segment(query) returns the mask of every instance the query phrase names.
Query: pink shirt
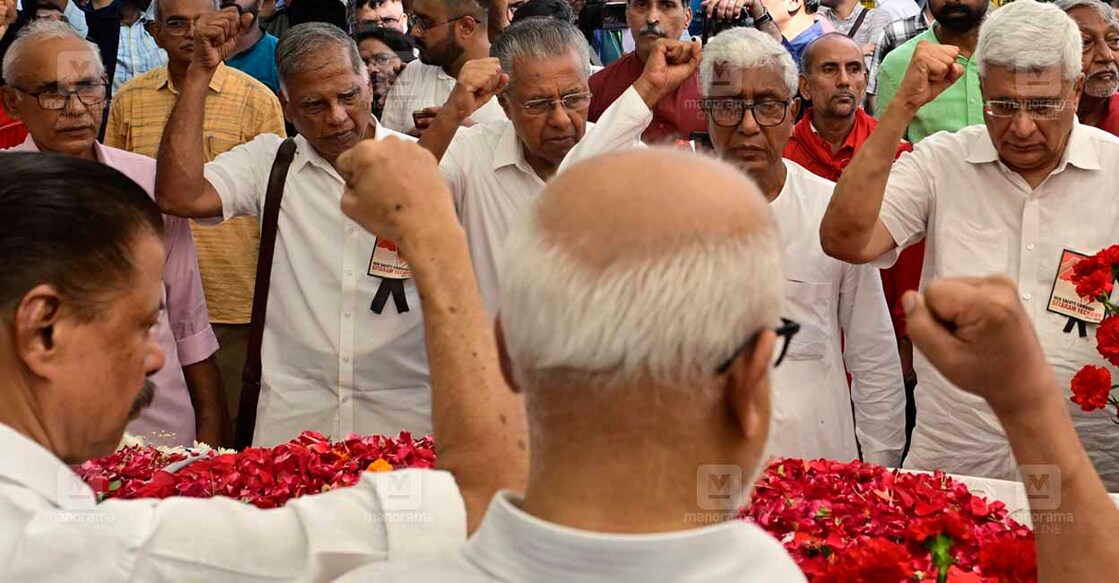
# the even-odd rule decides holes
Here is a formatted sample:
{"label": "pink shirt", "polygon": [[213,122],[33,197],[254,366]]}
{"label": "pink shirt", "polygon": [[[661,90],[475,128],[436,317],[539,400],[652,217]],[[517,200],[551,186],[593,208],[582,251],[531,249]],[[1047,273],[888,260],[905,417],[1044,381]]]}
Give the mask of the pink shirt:
{"label": "pink shirt", "polygon": [[[211,356],[218,348],[217,340],[211,328],[198,268],[194,244],[188,220],[164,215],[166,257],[163,276],[166,311],[160,318],[156,332],[158,341],[166,356],[165,367],[150,378],[157,387],[153,404],[126,428],[129,433],[144,438],[150,445],[191,445],[195,438],[195,415],[181,366],[199,363]],[[137,183],[153,198],[157,162],[153,159],[95,143],[96,157],[103,163],[121,172]],[[37,152],[38,148],[30,136],[22,144],[7,151]]]}

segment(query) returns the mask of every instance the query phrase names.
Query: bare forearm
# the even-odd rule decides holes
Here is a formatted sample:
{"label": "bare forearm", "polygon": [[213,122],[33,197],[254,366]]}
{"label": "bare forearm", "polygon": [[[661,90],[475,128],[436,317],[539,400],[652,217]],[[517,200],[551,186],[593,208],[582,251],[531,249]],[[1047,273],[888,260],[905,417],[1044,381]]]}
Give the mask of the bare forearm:
{"label": "bare forearm", "polygon": [[216,447],[226,445],[228,436],[229,417],[225,392],[220,373],[213,358],[213,357],[191,365],[183,366],[183,371],[192,403],[195,411],[198,440]]}
{"label": "bare forearm", "polygon": [[441,160],[457,132],[465,116],[459,117],[452,112],[450,107],[445,107],[433,119],[431,124],[419,139],[418,144],[432,153],[437,161]]}
{"label": "bare forearm", "polygon": [[770,20],[757,27],[758,30],[770,36],[779,43],[781,43],[783,39],[781,32],[773,21]]}
{"label": "bare forearm", "polygon": [[501,375],[493,329],[472,270],[464,232],[453,218],[446,226],[426,239],[421,238],[401,245],[421,293],[427,348],[433,385],[432,414],[439,450],[438,465],[454,474],[466,500],[471,529],[476,526],[494,493],[501,488],[523,489],[527,470],[527,436],[522,399],[508,388]]}
{"label": "bare forearm", "polygon": [[201,197],[205,189],[203,139],[203,126],[205,111],[205,100],[212,74],[193,67],[189,68],[178,98],[172,109],[161,139],[157,161],[156,200],[163,211],[172,215],[188,217],[198,216],[192,210],[194,202]]}
{"label": "bare forearm", "polygon": [[880,214],[889,174],[900,142],[914,113],[899,104],[890,104],[876,128],[845,170],[837,183],[826,213],[821,223],[820,232],[823,249],[830,256],[853,263],[865,263],[868,259],[865,255]]}
{"label": "bare forearm", "polygon": [[[1059,489],[1052,491],[1050,496],[1031,501],[1031,513],[1036,533],[1039,581],[1109,581],[1119,569],[1119,556],[1114,551],[1119,545],[1119,513],[1080,443],[1063,399],[1052,376],[1045,379],[1044,403],[1014,415],[999,415],[1019,466],[1035,466],[1022,472],[1027,485],[1042,484],[1041,479],[1059,483]],[[1047,504],[1056,502],[1056,508]]]}

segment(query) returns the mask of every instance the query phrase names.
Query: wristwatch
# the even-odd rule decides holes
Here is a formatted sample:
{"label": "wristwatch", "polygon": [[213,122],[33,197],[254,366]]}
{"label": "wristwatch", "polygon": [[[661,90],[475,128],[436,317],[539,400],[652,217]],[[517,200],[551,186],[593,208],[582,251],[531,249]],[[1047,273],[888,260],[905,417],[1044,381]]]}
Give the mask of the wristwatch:
{"label": "wristwatch", "polygon": [[761,26],[774,20],[768,9],[763,6],[763,14],[760,16],[754,19],[753,24],[754,28],[760,28]]}

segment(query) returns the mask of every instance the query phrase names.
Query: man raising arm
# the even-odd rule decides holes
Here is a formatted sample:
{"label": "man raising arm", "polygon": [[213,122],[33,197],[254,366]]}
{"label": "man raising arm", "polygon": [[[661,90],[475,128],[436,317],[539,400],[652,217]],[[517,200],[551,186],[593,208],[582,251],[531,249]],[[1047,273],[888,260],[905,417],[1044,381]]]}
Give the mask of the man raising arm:
{"label": "man raising arm", "polygon": [[959,48],[948,45],[938,45],[922,42],[918,47],[896,96],[886,108],[874,131],[839,179],[820,228],[821,243],[825,252],[832,257],[852,263],[867,263],[898,247],[893,237],[879,218],[887,183],[899,143],[904,137],[908,125],[922,106],[931,101],[963,75],[964,69],[954,61]]}

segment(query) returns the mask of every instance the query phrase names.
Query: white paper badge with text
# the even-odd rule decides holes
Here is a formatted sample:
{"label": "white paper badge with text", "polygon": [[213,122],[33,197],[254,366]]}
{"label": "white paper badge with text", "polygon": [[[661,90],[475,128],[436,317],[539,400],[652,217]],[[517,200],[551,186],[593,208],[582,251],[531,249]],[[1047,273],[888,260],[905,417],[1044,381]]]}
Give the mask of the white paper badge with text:
{"label": "white paper badge with text", "polygon": [[1057,274],[1047,309],[1051,312],[1094,324],[1099,324],[1105,316],[1105,308],[1102,302],[1088,300],[1078,295],[1072,280],[1075,265],[1088,256],[1069,250],[1063,250]]}
{"label": "white paper badge with text", "polygon": [[369,268],[368,275],[388,279],[409,279],[411,275],[410,268],[406,261],[399,256],[398,248],[394,242],[377,237]]}

